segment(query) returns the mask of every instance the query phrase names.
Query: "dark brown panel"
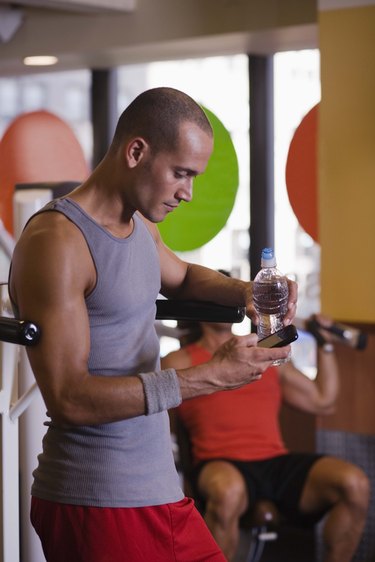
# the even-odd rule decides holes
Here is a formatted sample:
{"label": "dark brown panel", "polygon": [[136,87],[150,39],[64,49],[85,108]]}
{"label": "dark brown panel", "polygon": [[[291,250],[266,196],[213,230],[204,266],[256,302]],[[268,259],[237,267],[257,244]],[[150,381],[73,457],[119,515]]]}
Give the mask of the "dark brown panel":
{"label": "dark brown panel", "polygon": [[336,412],[328,417],[318,417],[318,428],[336,430],[372,435],[375,435],[375,324],[370,325],[354,325],[368,334],[367,348],[363,350],[357,350],[340,345],[336,345],[336,351],[339,363],[341,387]]}

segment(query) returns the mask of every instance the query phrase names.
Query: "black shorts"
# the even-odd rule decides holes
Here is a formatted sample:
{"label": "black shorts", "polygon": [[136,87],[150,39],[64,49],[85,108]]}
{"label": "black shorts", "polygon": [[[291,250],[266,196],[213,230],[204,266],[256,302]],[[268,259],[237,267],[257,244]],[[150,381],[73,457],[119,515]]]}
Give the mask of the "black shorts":
{"label": "black shorts", "polygon": [[255,502],[260,499],[268,499],[276,505],[280,513],[286,517],[289,521],[302,526],[314,524],[323,516],[324,512],[309,514],[301,513],[298,507],[300,498],[306,479],[311,468],[323,455],[304,453],[289,453],[265,460],[247,462],[222,458],[209,460],[200,462],[192,471],[192,483],[194,492],[197,496],[198,500],[204,503],[204,499],[199,494],[197,484],[199,475],[204,465],[214,460],[222,460],[233,464],[241,473],[246,483],[249,501],[249,510],[251,510]]}

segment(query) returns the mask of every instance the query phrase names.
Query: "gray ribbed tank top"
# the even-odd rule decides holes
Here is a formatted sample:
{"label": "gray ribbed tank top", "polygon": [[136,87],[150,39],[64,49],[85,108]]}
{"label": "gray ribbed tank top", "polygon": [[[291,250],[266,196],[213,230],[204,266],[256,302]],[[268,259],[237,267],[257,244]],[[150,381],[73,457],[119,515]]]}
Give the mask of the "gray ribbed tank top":
{"label": "gray ribbed tank top", "polygon": [[[93,426],[63,427],[50,422],[43,443],[43,451],[38,457],[38,466],[33,474],[32,495],[48,500],[79,505],[106,507],[130,507],[154,505],[178,501],[183,497],[171,450],[168,413],[163,412],[149,416],[141,416],[123,421]],[[91,375],[120,375],[159,370],[159,343],[154,327],[155,303],[160,287],[160,268],[155,242],[143,221],[135,214],[133,233],[126,239],[116,238],[98,224],[70,198],[52,201],[39,212],[57,211],[67,216],[81,231],[86,241],[97,271],[97,286],[86,299],[90,327],[91,343],[88,366]]]}

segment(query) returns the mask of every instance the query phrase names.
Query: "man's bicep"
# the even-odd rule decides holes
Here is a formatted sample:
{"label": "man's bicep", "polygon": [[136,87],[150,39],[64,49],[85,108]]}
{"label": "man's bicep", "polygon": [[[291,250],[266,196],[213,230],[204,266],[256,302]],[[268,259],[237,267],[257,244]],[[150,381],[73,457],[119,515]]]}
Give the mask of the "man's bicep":
{"label": "man's bicep", "polygon": [[78,260],[72,259],[75,254],[72,250],[68,235],[65,247],[57,240],[47,240],[43,235],[32,239],[21,240],[15,251],[12,267],[11,280],[11,293],[19,311],[20,318],[31,320],[38,324],[41,330],[41,339],[35,347],[28,349],[28,354],[33,371],[49,410],[56,407],[56,398],[64,386],[73,383],[69,378],[86,367],[89,348],[89,332],[87,312],[84,297],[84,275]]}

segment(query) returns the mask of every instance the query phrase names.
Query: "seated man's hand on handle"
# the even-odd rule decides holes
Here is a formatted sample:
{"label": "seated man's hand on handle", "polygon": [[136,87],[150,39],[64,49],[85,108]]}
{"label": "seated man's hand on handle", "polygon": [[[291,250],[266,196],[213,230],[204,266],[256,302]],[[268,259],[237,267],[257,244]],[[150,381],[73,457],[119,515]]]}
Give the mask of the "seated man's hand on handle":
{"label": "seated man's hand on handle", "polygon": [[314,314],[311,319],[316,321],[318,323],[317,328],[326,341],[332,343],[338,340],[339,338],[330,332],[328,328],[331,328],[334,323],[333,319],[328,316],[318,313],[320,314]]}

